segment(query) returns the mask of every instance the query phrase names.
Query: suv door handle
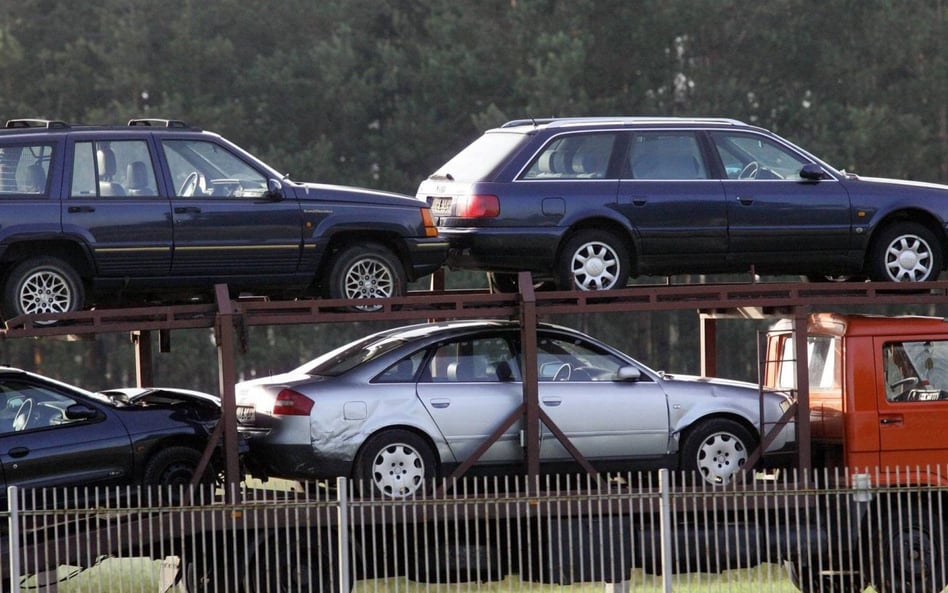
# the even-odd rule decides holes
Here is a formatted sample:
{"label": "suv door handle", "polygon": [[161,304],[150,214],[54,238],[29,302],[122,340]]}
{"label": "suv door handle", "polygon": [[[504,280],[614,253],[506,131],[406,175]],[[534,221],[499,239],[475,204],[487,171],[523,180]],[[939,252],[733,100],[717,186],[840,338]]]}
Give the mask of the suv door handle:
{"label": "suv door handle", "polygon": [[176,214],[195,213],[200,213],[201,209],[198,207],[189,206],[191,207],[175,207],[174,211]]}
{"label": "suv door handle", "polygon": [[91,206],[71,206],[67,208],[69,213],[83,213],[94,212],[95,208]]}

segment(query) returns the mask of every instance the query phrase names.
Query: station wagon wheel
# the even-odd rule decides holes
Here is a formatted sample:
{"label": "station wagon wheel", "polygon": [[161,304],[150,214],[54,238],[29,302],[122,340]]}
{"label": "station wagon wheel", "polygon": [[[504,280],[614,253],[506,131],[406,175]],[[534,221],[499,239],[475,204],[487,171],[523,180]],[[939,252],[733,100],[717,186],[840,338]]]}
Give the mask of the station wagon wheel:
{"label": "station wagon wheel", "polygon": [[559,287],[564,290],[573,289],[588,291],[606,290],[625,287],[629,274],[629,257],[625,245],[611,232],[599,230],[583,230],[571,237],[563,247],[559,273]]}
{"label": "station wagon wheel", "polygon": [[932,232],[920,224],[911,222],[902,222],[883,229],[873,243],[870,258],[870,278],[877,281],[916,282],[936,280],[943,268],[942,247]]}
{"label": "station wagon wheel", "polygon": [[696,472],[708,484],[719,485],[728,483],[734,475],[742,469],[756,443],[752,434],[743,426],[735,421],[722,418],[716,418],[701,422],[688,432],[681,453],[681,470],[688,472]]}
{"label": "station wagon wheel", "polygon": [[[384,298],[405,294],[406,286],[406,279],[400,260],[388,249],[378,243],[370,243],[359,245],[352,245],[343,249],[334,257],[330,270],[328,282],[330,298],[345,299]],[[357,310],[376,311],[382,309],[381,305],[352,307]]]}
{"label": "station wagon wheel", "polygon": [[[6,280],[3,295],[3,315],[9,318],[17,315],[72,312],[82,309],[84,305],[84,290],[80,277],[68,263],[56,257],[40,256],[27,259],[13,268]],[[55,323],[50,321],[43,324]]]}
{"label": "station wagon wheel", "polygon": [[435,460],[433,452],[423,439],[410,431],[399,429],[393,429],[376,434],[365,443],[360,451],[355,468],[355,480],[361,480],[361,487],[383,497],[397,499],[408,498],[425,491],[435,476]]}

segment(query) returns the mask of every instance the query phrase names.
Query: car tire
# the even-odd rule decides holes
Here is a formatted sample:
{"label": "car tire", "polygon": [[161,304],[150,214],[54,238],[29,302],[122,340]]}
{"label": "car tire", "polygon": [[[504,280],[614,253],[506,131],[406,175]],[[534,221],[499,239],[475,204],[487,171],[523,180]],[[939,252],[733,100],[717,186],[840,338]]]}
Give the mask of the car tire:
{"label": "car tire", "polygon": [[908,593],[916,591],[943,591],[948,583],[948,572],[942,559],[946,542],[945,534],[948,524],[943,523],[939,510],[930,508],[913,500],[913,504],[885,516],[878,532],[878,557],[874,578],[874,588],[882,593]]}
{"label": "car tire", "polygon": [[81,310],[84,306],[84,287],[78,274],[71,265],[59,258],[48,256],[38,256],[22,261],[14,267],[6,278],[3,295],[3,315],[7,318],[25,314],[65,313]]}
{"label": "car tire", "polygon": [[[338,299],[385,298],[404,294],[407,286],[406,275],[400,261],[388,248],[376,243],[368,243],[363,245],[351,245],[340,250],[333,259],[330,268],[328,283],[328,297]],[[382,309],[381,305],[352,308],[363,311],[376,311]]]}
{"label": "car tire", "polygon": [[558,287],[563,290],[581,290],[586,291],[615,289],[625,287],[629,276],[630,260],[626,246],[612,232],[597,230],[584,230],[577,233],[567,240],[561,252],[558,277]]}
{"label": "car tire", "polygon": [[681,470],[693,473],[695,482],[701,481],[708,484],[719,485],[728,483],[735,474],[739,472],[756,446],[757,440],[749,430],[736,421],[723,418],[715,418],[700,422],[687,433],[681,452]]}
{"label": "car tire", "polygon": [[400,429],[393,429],[376,434],[366,441],[362,447],[358,456],[354,477],[357,487],[364,495],[395,499],[410,498],[428,489],[436,475],[434,454],[424,439],[413,432]]}
{"label": "car tire", "polygon": [[[170,446],[162,449],[155,453],[148,462],[144,471],[143,480],[145,486],[157,490],[161,496],[169,496],[172,501],[180,500],[180,495],[187,492],[193,479],[202,456],[202,452],[190,447],[182,446]],[[202,479],[193,494],[193,501],[198,503],[202,502],[202,497],[208,501],[213,493],[215,471],[209,464]]]}
{"label": "car tire", "polygon": [[923,225],[911,222],[900,222],[883,229],[875,239],[871,251],[869,268],[871,279],[876,281],[919,282],[937,280],[943,268],[943,248],[933,233]]}
{"label": "car tire", "polygon": [[[502,273],[492,272],[487,274],[491,293],[519,293],[519,275],[516,273]],[[535,291],[555,290],[555,284],[551,281],[534,281],[533,286]]]}

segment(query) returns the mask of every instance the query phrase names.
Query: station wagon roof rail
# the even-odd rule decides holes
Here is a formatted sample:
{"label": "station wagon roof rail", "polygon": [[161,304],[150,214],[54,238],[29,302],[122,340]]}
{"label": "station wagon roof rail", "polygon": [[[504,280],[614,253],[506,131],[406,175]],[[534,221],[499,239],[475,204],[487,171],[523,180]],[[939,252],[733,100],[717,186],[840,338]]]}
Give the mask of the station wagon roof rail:
{"label": "station wagon roof rail", "polygon": [[630,117],[577,117],[510,120],[500,127],[505,128],[527,125],[547,125],[551,127],[563,127],[576,125],[612,123],[625,125],[634,124],[654,124],[666,123],[677,124],[688,123],[738,125],[746,125],[744,122],[730,118],[703,118],[636,116]]}

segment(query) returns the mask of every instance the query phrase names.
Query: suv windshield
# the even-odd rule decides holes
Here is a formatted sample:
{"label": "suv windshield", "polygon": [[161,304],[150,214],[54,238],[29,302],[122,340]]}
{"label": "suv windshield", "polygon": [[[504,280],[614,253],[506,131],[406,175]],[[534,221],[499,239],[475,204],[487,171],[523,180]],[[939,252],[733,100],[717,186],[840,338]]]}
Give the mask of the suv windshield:
{"label": "suv windshield", "polygon": [[442,178],[451,180],[470,181],[482,180],[499,166],[504,163],[513,152],[526,142],[529,136],[525,134],[516,132],[491,132],[485,134],[468,146],[435,172],[430,178]]}

